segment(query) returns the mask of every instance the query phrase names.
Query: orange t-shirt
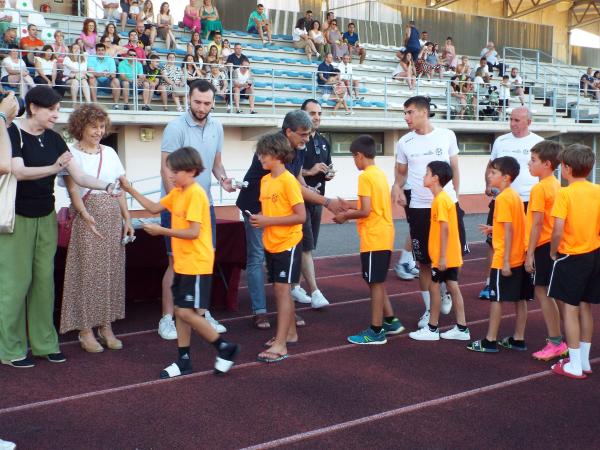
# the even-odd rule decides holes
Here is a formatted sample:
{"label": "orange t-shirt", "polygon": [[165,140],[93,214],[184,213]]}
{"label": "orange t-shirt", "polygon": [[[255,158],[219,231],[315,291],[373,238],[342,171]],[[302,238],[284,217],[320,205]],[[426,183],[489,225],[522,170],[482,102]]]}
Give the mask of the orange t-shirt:
{"label": "orange t-shirt", "polygon": [[509,258],[510,267],[518,267],[524,263],[526,250],[525,241],[526,217],[524,211],[524,205],[517,191],[510,187],[508,187],[498,195],[495,201],[495,206],[493,220],[493,234],[492,239],[493,251],[492,268],[498,269],[502,269],[504,260],[505,242],[505,236],[504,223],[512,223],[512,229],[511,250]]}
{"label": "orange t-shirt", "polygon": [[357,228],[360,239],[360,252],[364,252],[388,250],[392,251],[394,243],[394,227],[392,219],[392,212],[390,190],[385,173],[378,166],[372,165],[366,168],[359,176],[358,181],[358,197],[357,209],[361,209],[361,197],[369,197],[371,202],[371,210],[369,216],[357,220]]}
{"label": "orange t-shirt", "polygon": [[459,237],[458,221],[456,207],[448,193],[442,190],[438,195],[434,197],[431,208],[431,221],[428,245],[428,252],[432,262],[432,267],[438,267],[441,251],[441,223],[444,222],[448,224],[448,235],[446,251],[446,263],[448,268],[460,267],[463,263],[460,238]]}
{"label": "orange t-shirt", "polygon": [[160,204],[170,211],[172,216],[172,229],[180,230],[189,228],[191,222],[200,223],[200,233],[196,239],[184,239],[172,237],[171,241],[174,261],[174,273],[189,275],[204,275],[213,273],[214,257],[214,249],[212,241],[212,232],[209,200],[203,188],[195,183],[184,189],[176,187],[160,200]]}
{"label": "orange t-shirt", "polygon": [[552,175],[545,178],[535,185],[533,187],[531,191],[527,214],[527,225],[526,238],[528,246],[533,222],[533,212],[540,212],[544,214],[542,229],[536,248],[549,242],[550,243],[554,220],[551,214],[556,195],[560,187],[559,181]]}
{"label": "orange t-shirt", "polygon": [[[299,181],[287,170],[280,175],[274,178],[270,173],[261,178],[260,193],[260,199],[262,212],[265,216],[272,217],[281,217],[293,214],[293,206],[304,203]],[[279,253],[290,249],[297,245],[302,239],[302,224],[286,225],[269,226],[265,227],[263,234],[263,242],[265,250],[271,253]]]}
{"label": "orange t-shirt", "polygon": [[[25,36],[27,37],[23,37],[20,41],[20,47],[22,50],[26,50],[37,47],[43,47],[44,43],[41,39],[37,38],[33,38],[29,36]],[[24,58],[27,56],[28,52],[22,52]]]}
{"label": "orange t-shirt", "polygon": [[600,248],[600,186],[587,181],[577,181],[559,190],[551,213],[553,217],[565,220],[563,235],[557,251],[564,254],[572,255],[588,253]]}

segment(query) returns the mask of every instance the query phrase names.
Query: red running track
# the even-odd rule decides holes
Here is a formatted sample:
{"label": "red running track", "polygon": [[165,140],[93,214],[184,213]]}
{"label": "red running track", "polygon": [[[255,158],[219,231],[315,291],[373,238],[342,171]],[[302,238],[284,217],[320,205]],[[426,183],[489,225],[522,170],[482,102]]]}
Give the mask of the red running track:
{"label": "red running track", "polygon": [[[566,380],[548,372],[549,364],[531,360],[529,353],[504,351],[496,355],[472,354],[462,342],[415,342],[405,334],[390,339],[388,345],[363,347],[347,345],[346,336],[367,326],[369,315],[368,291],[358,274],[358,256],[320,259],[317,263],[320,287],[334,304],[325,311],[302,311],[309,326],[300,330],[300,344],[289,348],[292,357],[282,363],[268,366],[254,360],[271,333],[252,330],[249,319],[247,291],[240,290],[241,313],[217,316],[230,329],[226,337],[243,345],[238,364],[226,377],[213,376],[210,370],[214,356],[212,348],[195,339],[192,354],[195,371],[194,375],[158,382],[156,374],[176,356],[175,343],[161,340],[155,332],[157,313],[146,304],[134,305],[117,328],[124,336],[125,350],[94,355],[83,353],[69,336],[62,346],[70,361],[62,366],[40,361],[35,369],[18,371],[4,366],[0,367],[0,438],[16,441],[19,449],[141,449],[260,448],[484,448],[600,448],[596,429],[600,400],[600,365],[594,360],[595,374],[583,381]],[[485,275],[484,246],[478,246],[465,264],[461,280],[472,337],[483,337],[487,326],[487,303],[475,300]],[[401,282],[390,275],[388,289],[397,314],[408,329],[414,329],[422,308],[417,282]],[[542,345],[545,331],[538,305],[531,303],[527,337],[532,350]],[[510,335],[513,311],[506,307],[501,333]],[[442,326],[452,326],[452,314],[442,317]],[[595,338],[592,353],[600,342]]]}

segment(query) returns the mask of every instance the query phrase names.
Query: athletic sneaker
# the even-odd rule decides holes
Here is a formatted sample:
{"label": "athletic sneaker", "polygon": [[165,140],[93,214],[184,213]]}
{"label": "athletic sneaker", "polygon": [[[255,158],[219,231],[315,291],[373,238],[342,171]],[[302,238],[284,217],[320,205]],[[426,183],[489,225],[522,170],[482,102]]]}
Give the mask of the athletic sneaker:
{"label": "athletic sneaker", "polygon": [[418,322],[418,327],[419,329],[427,326],[429,322],[430,316],[430,311],[428,310],[426,310],[420,318]]}
{"label": "athletic sneaker", "polygon": [[411,265],[410,272],[416,277],[414,278],[418,278],[420,274],[419,269],[415,263],[413,261],[412,267]]}
{"label": "athletic sneaker", "polygon": [[346,339],[353,344],[364,345],[381,345],[386,343],[387,341],[385,333],[383,328],[379,333],[375,333],[370,327],[365,330],[355,335],[350,336]]}
{"label": "athletic sneaker", "polygon": [[0,439],[0,450],[15,450],[16,448],[16,444],[12,442],[7,441]]}
{"label": "athletic sneaker", "polygon": [[307,295],[306,291],[299,285],[296,285],[295,287],[291,289],[291,294],[293,299],[299,303],[308,304],[312,303],[312,301],[311,297]]}
{"label": "athletic sneaker", "polygon": [[439,341],[440,337],[439,329],[434,332],[431,331],[428,326],[426,326],[410,333],[409,332],[409,337],[416,340],[429,341]]}
{"label": "athletic sneaker", "polygon": [[208,310],[207,309],[204,315],[205,318],[216,332],[222,334],[222,333],[226,333],[227,331],[226,327],[221,324],[215,319],[213,318]]}
{"label": "athletic sneaker", "polygon": [[218,374],[228,372],[235,363],[235,359],[238,354],[240,350],[240,346],[237,344],[226,342],[220,343],[220,345],[214,368],[214,372]]}
{"label": "athletic sneaker", "polygon": [[454,340],[470,340],[470,332],[468,328],[464,331],[461,331],[456,324],[453,328],[447,331],[440,334],[441,339]]}
{"label": "athletic sneaker", "polygon": [[54,363],[63,363],[67,361],[66,357],[61,353],[63,352],[58,352],[50,354],[49,354],[45,356],[48,361]]}
{"label": "athletic sneaker", "polygon": [[394,318],[391,323],[383,322],[383,330],[386,336],[387,335],[394,335],[399,334],[405,330],[405,328],[401,323],[397,317],[394,317]]}
{"label": "athletic sneaker", "polygon": [[441,301],[441,313],[446,315],[449,314],[452,308],[452,300],[451,295],[447,292],[442,296]]}
{"label": "athletic sneaker", "polygon": [[35,367],[35,365],[34,361],[26,356],[24,357],[19,359],[11,360],[1,360],[1,364],[9,365],[16,368],[31,368]]}
{"label": "athletic sneaker", "polygon": [[159,322],[158,333],[163,339],[168,340],[173,340],[177,339],[177,331],[175,326],[175,322],[173,320],[172,315],[166,313]]}
{"label": "athletic sneaker", "polygon": [[403,280],[412,280],[416,278],[412,271],[412,266],[408,263],[402,263],[398,262],[395,266],[394,269],[397,276],[399,278]]}
{"label": "athletic sneaker", "polygon": [[479,293],[479,299],[489,300],[491,298],[492,294],[492,290],[490,286],[488,285],[486,285],[483,290]]}
{"label": "athletic sneaker", "polygon": [[317,309],[330,305],[328,301],[321,292],[320,290],[315,290],[311,295],[311,304],[312,308]]}
{"label": "athletic sneaker", "polygon": [[547,361],[562,356],[566,356],[568,353],[568,348],[567,344],[563,341],[558,345],[554,344],[550,340],[546,340],[547,342],[546,346],[542,349],[532,354],[532,357],[538,360]]}

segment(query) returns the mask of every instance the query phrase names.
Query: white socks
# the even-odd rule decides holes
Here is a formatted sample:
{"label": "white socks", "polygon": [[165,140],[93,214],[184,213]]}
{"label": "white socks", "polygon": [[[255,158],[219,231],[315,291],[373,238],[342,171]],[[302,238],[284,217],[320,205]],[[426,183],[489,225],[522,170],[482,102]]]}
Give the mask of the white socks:
{"label": "white socks", "polygon": [[408,263],[414,263],[412,252],[409,251],[405,249],[402,249],[400,257],[400,262],[401,264]]}
{"label": "white socks", "polygon": [[424,302],[426,311],[429,311],[430,309],[430,295],[429,291],[421,291],[421,294],[423,301]]}
{"label": "white socks", "polygon": [[486,286],[489,286],[490,284],[490,279],[488,276],[486,279]]}
{"label": "white socks", "polygon": [[446,284],[447,283],[444,282],[440,283],[440,292],[442,297],[447,294],[447,289]]}
{"label": "white socks", "polygon": [[581,349],[575,349],[569,348],[569,363],[564,364],[563,369],[567,372],[578,376],[582,375]]}
{"label": "white socks", "polygon": [[589,359],[591,343],[585,342],[580,342],[580,350],[581,366],[582,370],[588,371],[591,370],[591,367]]}

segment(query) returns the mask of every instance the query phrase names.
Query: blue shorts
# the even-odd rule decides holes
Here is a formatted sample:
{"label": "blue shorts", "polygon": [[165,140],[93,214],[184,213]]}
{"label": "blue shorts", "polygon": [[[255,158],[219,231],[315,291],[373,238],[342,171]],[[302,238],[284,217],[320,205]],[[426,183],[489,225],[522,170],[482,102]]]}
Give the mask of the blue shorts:
{"label": "blue shorts", "polygon": [[[212,230],[212,235],[213,247],[216,247],[216,218],[214,206],[210,205],[211,226]],[[165,210],[160,213],[161,226],[165,228],[171,228],[171,213],[167,210]],[[169,237],[164,237],[167,255],[172,255],[171,238]]]}
{"label": "blue shorts", "polygon": [[112,93],[112,85],[111,87],[112,78],[106,77],[100,77],[96,79],[97,83],[97,88],[106,93]]}

